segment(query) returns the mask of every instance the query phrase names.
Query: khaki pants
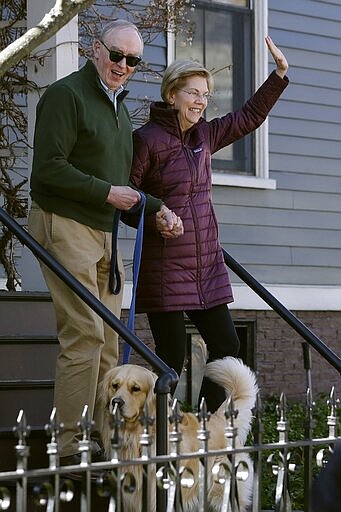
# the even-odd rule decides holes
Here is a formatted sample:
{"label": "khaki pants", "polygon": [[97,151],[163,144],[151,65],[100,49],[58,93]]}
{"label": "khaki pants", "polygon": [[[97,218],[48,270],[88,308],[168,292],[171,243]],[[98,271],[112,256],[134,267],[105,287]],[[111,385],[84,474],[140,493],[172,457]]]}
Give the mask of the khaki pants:
{"label": "khaki pants", "polygon": [[[60,437],[60,455],[65,456],[79,452],[78,443],[82,436],[76,422],[80,421],[84,405],[88,405],[89,413],[96,423],[96,430],[101,431],[102,415],[100,409],[96,410],[96,402],[99,384],[108,369],[118,364],[118,335],[60,279],[42,263],[41,267],[55,307],[60,348],[56,366],[54,401],[59,421],[64,423],[64,429]],[[111,233],[98,231],[67,218],[44,211],[33,203],[29,216],[29,232],[44,248],[114,314],[120,318],[122,299],[122,289],[120,295],[113,295],[109,290],[109,272],[111,256]],[[122,260],[118,254],[118,261],[123,287],[124,275]]]}

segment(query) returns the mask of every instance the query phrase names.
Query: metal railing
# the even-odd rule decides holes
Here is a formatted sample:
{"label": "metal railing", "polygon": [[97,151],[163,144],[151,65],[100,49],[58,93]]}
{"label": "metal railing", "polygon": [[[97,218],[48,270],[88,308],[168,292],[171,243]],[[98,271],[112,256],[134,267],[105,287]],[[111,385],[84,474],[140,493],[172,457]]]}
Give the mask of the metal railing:
{"label": "metal railing", "polygon": [[[337,401],[332,387],[328,402],[328,412],[325,423],[328,436],[317,438],[312,438],[312,406],[308,389],[306,408],[306,436],[303,440],[289,441],[290,425],[287,416],[287,407],[285,395],[281,395],[278,405],[277,441],[269,443],[262,442],[263,423],[262,418],[262,409],[259,398],[255,409],[254,431],[255,435],[253,444],[237,448],[236,438],[238,434],[234,424],[237,413],[231,400],[227,403],[225,434],[226,447],[220,450],[208,450],[208,439],[215,434],[209,430],[209,419],[204,402],[198,414],[197,452],[182,453],[181,421],[182,417],[176,402],[170,411],[172,428],[169,433],[169,454],[153,456],[154,435],[153,418],[145,415],[143,419],[143,433],[139,438],[141,457],[122,461],[121,456],[123,423],[118,408],[114,408],[112,420],[111,456],[109,462],[91,463],[91,419],[86,405],[79,423],[82,436],[80,443],[81,461],[79,465],[59,466],[58,437],[62,426],[56,422],[56,409],[52,411],[49,423],[45,427],[49,440],[46,445],[48,468],[27,469],[30,455],[28,440],[30,430],[22,409],[19,414],[13,431],[18,439],[15,449],[17,462],[15,471],[0,472],[0,510],[15,510],[19,512],[39,511],[59,512],[67,502],[70,510],[84,512],[105,512],[130,512],[129,503],[133,503],[135,512],[158,512],[163,509],[155,505],[155,488],[160,489],[166,496],[167,505],[164,510],[168,512],[181,512],[189,510],[204,512],[210,511],[212,486],[218,499],[220,512],[240,512],[242,489],[243,485],[248,487],[252,502],[250,512],[261,512],[262,474],[264,465],[269,467],[274,489],[271,510],[278,512],[292,512],[292,501],[290,491],[290,482],[293,474],[312,472],[313,462],[316,468],[323,467],[331,453],[337,437],[338,421],[336,411]],[[193,490],[194,509],[187,509],[184,505],[186,493]],[[141,474],[142,483],[137,481],[133,467],[142,467]],[[307,456],[307,451],[315,451],[314,460]],[[197,461],[197,473],[193,470],[192,461]]]}

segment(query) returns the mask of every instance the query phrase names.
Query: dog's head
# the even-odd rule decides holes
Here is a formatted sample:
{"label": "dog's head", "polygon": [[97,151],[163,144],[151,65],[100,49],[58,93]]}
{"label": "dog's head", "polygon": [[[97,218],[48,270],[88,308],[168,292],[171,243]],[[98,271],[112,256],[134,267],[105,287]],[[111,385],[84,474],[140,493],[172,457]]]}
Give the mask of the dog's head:
{"label": "dog's head", "polygon": [[157,375],[145,368],[135,365],[127,364],[125,365],[116,367],[108,371],[104,377],[101,388],[101,400],[107,412],[112,413],[115,403],[117,403],[121,414],[126,423],[133,423],[142,415],[145,405],[147,405],[149,415],[153,415],[155,410],[155,403],[154,386],[157,379]]}

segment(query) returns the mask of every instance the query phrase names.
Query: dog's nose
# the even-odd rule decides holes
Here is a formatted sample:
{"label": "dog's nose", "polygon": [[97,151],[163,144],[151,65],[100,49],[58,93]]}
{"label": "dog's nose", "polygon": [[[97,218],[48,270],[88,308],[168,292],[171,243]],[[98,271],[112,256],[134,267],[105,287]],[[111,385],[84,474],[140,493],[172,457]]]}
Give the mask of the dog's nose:
{"label": "dog's nose", "polygon": [[117,404],[119,409],[121,409],[125,403],[125,401],[120,397],[114,397],[113,399],[112,397],[111,404],[113,410],[115,404]]}

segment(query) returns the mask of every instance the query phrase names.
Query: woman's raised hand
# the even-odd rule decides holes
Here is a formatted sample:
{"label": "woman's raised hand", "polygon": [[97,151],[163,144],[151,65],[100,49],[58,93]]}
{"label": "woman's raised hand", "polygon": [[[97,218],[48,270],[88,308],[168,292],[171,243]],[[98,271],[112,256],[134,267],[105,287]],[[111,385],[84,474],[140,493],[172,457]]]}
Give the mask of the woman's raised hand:
{"label": "woman's raised hand", "polygon": [[277,66],[276,73],[282,78],[286,75],[288,68],[288,63],[286,58],[280,49],[275,45],[269,35],[265,39],[265,41],[272,56]]}

